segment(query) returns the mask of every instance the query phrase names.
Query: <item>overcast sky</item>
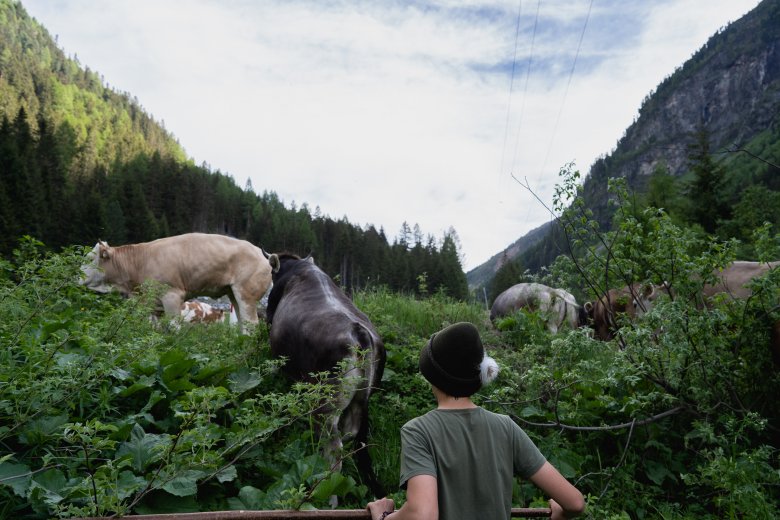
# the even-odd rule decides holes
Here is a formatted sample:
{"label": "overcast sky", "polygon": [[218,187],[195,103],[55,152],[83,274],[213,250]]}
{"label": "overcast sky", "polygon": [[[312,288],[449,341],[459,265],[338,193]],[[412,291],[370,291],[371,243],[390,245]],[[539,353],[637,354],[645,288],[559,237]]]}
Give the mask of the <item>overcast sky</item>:
{"label": "overcast sky", "polygon": [[141,105],[172,132],[195,162],[231,175],[242,188],[250,178],[255,192],[275,191],[288,207],[305,203],[331,217],[383,228],[392,242],[405,222],[438,239],[452,226],[459,236],[465,271],[476,267],[532,229],[551,219],[541,203],[511,176],[526,181],[547,206],[561,167],[572,160],[583,175],[598,156],[609,153],[637,114],[643,98],[706,42],[711,35],[753,8],[758,0],[606,0],[510,1],[488,0],[434,1],[159,0],[21,0],[25,9],[55,36],[65,53],[102,75],[107,85],[137,97]]}

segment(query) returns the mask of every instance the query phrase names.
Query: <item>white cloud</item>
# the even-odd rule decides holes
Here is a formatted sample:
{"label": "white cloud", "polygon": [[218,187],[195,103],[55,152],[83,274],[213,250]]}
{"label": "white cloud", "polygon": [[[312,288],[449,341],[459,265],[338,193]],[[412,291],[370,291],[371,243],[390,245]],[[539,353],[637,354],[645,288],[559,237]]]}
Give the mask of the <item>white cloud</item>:
{"label": "white cloud", "polygon": [[[758,0],[690,0],[594,2],[571,84],[569,75],[591,2],[584,0],[541,2],[537,21],[535,3],[524,1],[511,101],[508,75],[515,50],[516,1],[374,2],[167,0],[24,0],[23,6],[55,35],[67,54],[77,54],[81,63],[102,74],[110,86],[130,93],[174,134],[193,158],[234,176],[239,187],[250,177],[256,191],[273,190],[287,203],[308,204],[335,218],[346,216],[352,223],[381,225],[392,239],[404,221],[438,237],[452,225],[461,237],[466,269],[473,268],[549,218],[541,204],[509,176],[510,171],[530,184],[547,204],[560,167],[573,159],[584,173],[596,157],[610,151],[636,114],[642,99],[721,27],[756,5]],[[535,20],[536,29],[528,83],[525,78]]]}

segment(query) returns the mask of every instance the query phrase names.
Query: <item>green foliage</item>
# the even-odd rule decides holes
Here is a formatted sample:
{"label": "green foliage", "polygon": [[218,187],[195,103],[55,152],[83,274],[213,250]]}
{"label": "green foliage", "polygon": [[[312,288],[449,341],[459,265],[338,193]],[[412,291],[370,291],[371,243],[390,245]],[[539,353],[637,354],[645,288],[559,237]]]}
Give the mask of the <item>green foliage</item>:
{"label": "green foliage", "polygon": [[696,130],[694,141],[688,146],[689,154],[689,169],[693,178],[685,191],[687,196],[689,217],[692,223],[700,225],[708,233],[714,233],[719,226],[719,222],[730,217],[730,208],[725,202],[724,189],[724,170],[713,158],[710,151],[710,135],[704,126]]}
{"label": "green foliage", "polygon": [[41,243],[28,239],[19,250],[0,285],[0,342],[2,349],[0,400],[0,498],[0,517],[61,517],[171,511],[171,497],[183,497],[176,510],[203,510],[248,507],[239,499],[240,491],[254,487],[274,496],[274,507],[289,506],[302,497],[299,506],[326,507],[331,493],[350,501],[363,500],[367,489],[348,475],[335,474],[321,456],[317,440],[311,433],[313,411],[330,395],[330,386],[322,383],[288,385],[279,372],[280,360],[270,360],[264,327],[248,338],[225,323],[210,327],[155,325],[148,318],[154,306],[154,287],[129,300],[96,295],[76,284],[84,250],[54,255],[41,254]]}
{"label": "green foliage", "polygon": [[[636,211],[623,185],[612,184],[616,210],[615,230],[603,234],[587,219],[577,218],[576,182],[559,195],[574,194],[563,216],[579,255],[557,261],[543,277],[577,285],[583,293],[603,282],[605,267],[611,280],[621,283],[625,276],[666,280],[675,288],[674,297],[661,298],[639,321],[625,322],[618,337],[610,342],[595,341],[584,328],[551,336],[537,314],[521,312],[502,320],[493,328],[483,307],[459,302],[441,293],[421,300],[379,287],[354,293],[355,304],[370,316],[385,341],[387,361],[381,387],[370,403],[369,448],[377,475],[400,504],[406,497],[397,490],[401,425],[435,405],[428,383],[417,373],[419,352],[432,333],[457,320],[475,322],[490,353],[502,366],[498,381],[474,397],[482,406],[508,415],[521,424],[551,462],[586,494],[591,518],[774,518],[780,511],[780,464],[776,442],[780,410],[776,398],[780,375],[770,356],[769,325],[779,318],[780,270],[753,282],[753,298],[742,303],[723,299],[712,310],[697,307],[695,294],[712,269],[731,260],[737,244],[706,243],[673,223],[663,211]],[[269,359],[267,332],[262,326],[251,336],[242,336],[228,325],[170,327],[147,320],[154,301],[154,286],[129,300],[91,293],[76,285],[83,250],[49,255],[41,243],[28,237],[2,267],[0,340],[2,347],[0,402],[0,517],[61,517],[109,514],[326,507],[334,494],[342,507],[362,508],[369,497],[348,451],[339,474],[321,456],[312,410],[331,393],[326,383],[290,384],[280,375],[279,362]],[[777,258],[780,240],[766,225],[756,232],[753,245],[762,257]],[[515,506],[545,506],[545,498],[531,483],[518,482],[513,493]],[[597,247],[584,240],[586,231],[599,237]]]}
{"label": "green foliage", "polygon": [[[609,232],[602,232],[582,201],[575,171],[567,167],[555,202],[563,228],[572,241],[574,256],[555,262],[546,277],[574,284],[580,294],[590,295],[632,282],[665,282],[671,291],[637,322],[620,321],[621,329],[615,340],[605,343],[592,340],[580,331],[525,349],[524,356],[532,361],[518,375],[526,387],[511,401],[505,393],[496,402],[523,403],[523,408],[505,409],[522,423],[538,427],[558,428],[571,434],[566,442],[546,436],[542,442],[558,454],[570,450],[580,457],[567,456],[562,461],[582,476],[579,484],[592,495],[588,506],[593,517],[633,517],[698,518],[775,517],[778,512],[778,452],[775,440],[780,421],[780,409],[775,398],[780,382],[780,373],[772,357],[770,330],[779,319],[780,270],[752,282],[753,297],[744,301],[720,298],[712,309],[699,305],[701,286],[712,279],[712,272],[730,262],[744,245],[736,241],[717,242],[674,223],[664,211],[637,205],[622,182],[612,181],[609,187],[616,215]],[[768,224],[755,231],[750,245],[764,261],[778,259],[780,238]],[[593,450],[572,449],[586,440]]]}

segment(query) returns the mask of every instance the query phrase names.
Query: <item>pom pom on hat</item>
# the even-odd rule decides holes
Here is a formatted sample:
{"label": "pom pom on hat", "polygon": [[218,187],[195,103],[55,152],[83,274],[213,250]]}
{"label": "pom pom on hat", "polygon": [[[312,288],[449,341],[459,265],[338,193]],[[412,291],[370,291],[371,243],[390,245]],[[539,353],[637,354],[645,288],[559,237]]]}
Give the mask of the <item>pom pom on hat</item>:
{"label": "pom pom on hat", "polygon": [[499,371],[499,367],[496,361],[491,357],[485,356],[482,361],[480,365],[480,375],[483,386],[487,385],[494,381],[498,375]]}
{"label": "pom pom on hat", "polygon": [[493,381],[498,373],[498,366],[495,360],[485,355],[485,351],[478,331],[472,323],[460,322],[449,326],[434,334],[421,351],[419,365],[421,373],[429,382],[449,395],[456,397],[466,397],[472,395],[483,386]]}

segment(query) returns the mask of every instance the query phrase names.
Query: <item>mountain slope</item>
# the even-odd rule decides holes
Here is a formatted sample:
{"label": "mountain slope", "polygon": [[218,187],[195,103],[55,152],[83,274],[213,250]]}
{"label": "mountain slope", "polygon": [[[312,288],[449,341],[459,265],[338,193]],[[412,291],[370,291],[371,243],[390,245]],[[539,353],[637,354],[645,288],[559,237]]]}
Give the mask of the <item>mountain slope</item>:
{"label": "mountain slope", "polygon": [[[730,176],[727,183],[733,192],[731,203],[736,203],[742,190],[759,181],[776,192],[780,187],[773,179],[778,177],[775,166],[780,163],[780,25],[780,0],[765,0],[751,11],[711,37],[705,45],[647,96],[640,109],[638,118],[625,132],[613,152],[597,160],[591,167],[582,186],[586,202],[602,225],[608,225],[610,216],[607,206],[607,179],[615,177],[625,178],[632,190],[644,192],[652,173],[662,170],[679,179],[688,175],[691,144],[695,142],[697,132],[705,131],[714,157]],[[551,243],[551,232],[538,238],[538,230],[533,230],[534,240],[520,239],[507,249],[507,256],[532,271],[549,264],[564,250]],[[496,272],[503,254],[499,253],[484,264],[467,273],[470,288],[474,290],[486,285],[485,272]]]}
{"label": "mountain slope", "polygon": [[127,161],[141,153],[151,154],[158,151],[162,156],[184,161],[186,154],[175,138],[150,116],[130,94],[117,92],[107,86],[98,74],[80,65],[77,59],[68,58],[45,29],[26,12],[21,3],[14,0],[0,0],[0,121],[4,116],[12,121],[23,108],[32,129],[37,130],[42,119],[72,136],[76,159],[75,163],[88,168],[99,166],[107,168],[114,163]]}
{"label": "mountain slope", "polygon": [[655,92],[648,96],[640,109],[638,119],[626,131],[612,154],[595,162],[584,184],[586,196],[594,207],[600,208],[604,204],[606,177],[626,177],[633,188],[642,188],[650,174],[660,165],[664,165],[673,176],[680,176],[687,172],[688,146],[696,129],[703,125],[709,134],[712,150],[736,149],[747,144],[760,133],[778,124],[777,114],[780,104],[780,0],[765,0],[749,13],[712,37],[695,55],[658,86]]}

